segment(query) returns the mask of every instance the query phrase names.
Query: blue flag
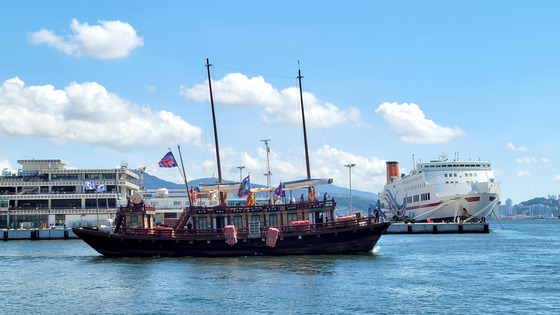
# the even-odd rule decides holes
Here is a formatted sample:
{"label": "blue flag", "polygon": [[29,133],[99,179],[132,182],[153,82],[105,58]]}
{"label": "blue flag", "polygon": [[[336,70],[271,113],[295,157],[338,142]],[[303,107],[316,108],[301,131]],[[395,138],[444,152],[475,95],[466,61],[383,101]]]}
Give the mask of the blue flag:
{"label": "blue flag", "polygon": [[161,167],[170,168],[179,166],[178,165],[171,151],[169,151],[161,160],[158,164]]}
{"label": "blue flag", "polygon": [[283,196],[281,197],[285,196],[283,194],[282,184],[281,182],[274,192],[274,195],[279,196]]}
{"label": "blue flag", "polygon": [[238,192],[238,196],[241,197],[245,196],[250,193],[250,175],[248,175],[241,183]]}

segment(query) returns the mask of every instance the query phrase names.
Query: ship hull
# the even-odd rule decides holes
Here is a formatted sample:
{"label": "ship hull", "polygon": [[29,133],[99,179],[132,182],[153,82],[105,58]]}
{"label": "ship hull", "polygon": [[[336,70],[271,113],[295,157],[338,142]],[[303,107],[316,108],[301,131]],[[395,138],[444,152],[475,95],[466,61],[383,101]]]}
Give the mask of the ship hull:
{"label": "ship hull", "polygon": [[155,256],[168,257],[196,256],[203,257],[219,257],[265,255],[275,256],[294,255],[321,255],[362,253],[371,251],[390,223],[385,222],[373,224],[314,232],[280,234],[275,247],[266,246],[266,241],[264,237],[253,238],[249,237],[239,238],[237,243],[233,245],[227,244],[224,237],[166,237],[125,235],[109,234],[101,231],[90,229],[80,229],[74,228],[73,232],[99,253],[108,257],[151,257]]}
{"label": "ship hull", "polygon": [[459,217],[464,219],[472,216],[472,219],[479,220],[490,215],[498,201],[499,195],[494,193],[483,193],[479,194],[474,194],[458,195],[447,198],[442,198],[436,201],[425,202],[414,205],[401,208],[400,211],[396,207],[388,209],[383,209],[385,214],[389,216],[393,216],[398,214],[398,217],[405,217],[414,218],[416,222],[435,221],[454,221]]}

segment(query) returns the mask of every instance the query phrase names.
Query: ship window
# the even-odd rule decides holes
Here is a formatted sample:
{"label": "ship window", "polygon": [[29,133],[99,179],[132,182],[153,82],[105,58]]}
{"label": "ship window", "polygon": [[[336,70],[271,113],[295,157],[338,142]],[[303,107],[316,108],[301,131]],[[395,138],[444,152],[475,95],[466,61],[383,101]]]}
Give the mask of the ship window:
{"label": "ship window", "polygon": [[470,175],[467,173],[465,173],[465,177],[468,177]]}
{"label": "ship window", "polygon": [[413,199],[413,202],[418,202],[419,200],[419,195],[415,195]]}
{"label": "ship window", "polygon": [[477,177],[477,173],[474,173],[474,176]]}
{"label": "ship window", "polygon": [[455,172],[454,177],[457,177],[457,173],[456,174]]}
{"label": "ship window", "polygon": [[174,201],[174,203],[172,203],[176,206],[179,205],[179,206],[183,203],[180,201]]}
{"label": "ship window", "polygon": [[233,222],[235,227],[238,228],[242,228],[243,226],[243,221],[241,216],[235,216]]}
{"label": "ship window", "polygon": [[445,183],[448,184],[450,182],[446,181]]}
{"label": "ship window", "polygon": [[206,217],[199,217],[198,220],[198,229],[209,229],[210,227],[208,225]]}
{"label": "ship window", "polygon": [[268,226],[278,226],[277,217],[277,215],[275,214],[270,214],[269,219]]}
{"label": "ship window", "polygon": [[448,177],[448,175],[446,174],[443,175],[446,177]]}

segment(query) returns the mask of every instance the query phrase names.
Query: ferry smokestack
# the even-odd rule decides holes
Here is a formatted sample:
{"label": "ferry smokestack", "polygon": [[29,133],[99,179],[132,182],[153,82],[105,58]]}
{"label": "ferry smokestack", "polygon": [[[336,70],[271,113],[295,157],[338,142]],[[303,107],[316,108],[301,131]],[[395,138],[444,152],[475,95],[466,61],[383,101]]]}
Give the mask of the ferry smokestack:
{"label": "ferry smokestack", "polygon": [[398,162],[392,161],[388,161],[387,163],[386,161],[387,175],[387,183],[391,183],[395,178],[400,178],[399,171],[399,166]]}

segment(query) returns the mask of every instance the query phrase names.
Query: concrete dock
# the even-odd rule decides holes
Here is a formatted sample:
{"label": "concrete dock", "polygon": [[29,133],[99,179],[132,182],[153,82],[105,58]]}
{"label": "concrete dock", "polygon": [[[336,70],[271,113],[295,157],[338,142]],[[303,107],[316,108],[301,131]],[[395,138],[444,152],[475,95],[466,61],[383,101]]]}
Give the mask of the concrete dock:
{"label": "concrete dock", "polygon": [[489,224],[486,222],[482,223],[392,223],[384,234],[436,234],[469,233],[489,233]]}
{"label": "concrete dock", "polygon": [[74,239],[78,238],[71,229],[0,229],[0,236],[4,241],[13,240],[43,240],[66,239]]}

